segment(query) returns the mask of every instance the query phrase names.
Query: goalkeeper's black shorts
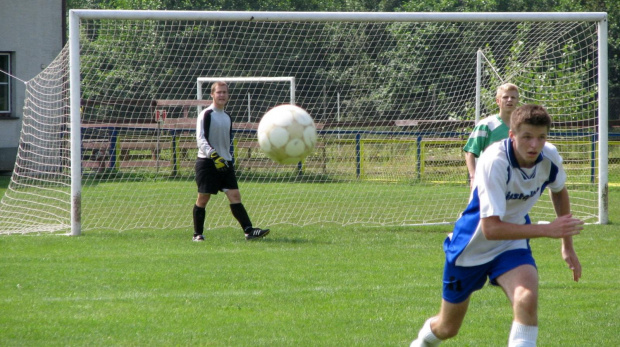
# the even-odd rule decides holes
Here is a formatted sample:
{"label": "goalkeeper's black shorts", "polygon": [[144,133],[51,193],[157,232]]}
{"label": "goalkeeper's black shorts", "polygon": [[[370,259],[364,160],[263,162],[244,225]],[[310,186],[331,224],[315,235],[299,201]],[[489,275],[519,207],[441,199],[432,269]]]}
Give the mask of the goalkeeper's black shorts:
{"label": "goalkeeper's black shorts", "polygon": [[233,165],[229,162],[229,169],[225,171],[218,171],[215,167],[213,160],[208,158],[197,158],[195,166],[195,178],[198,190],[198,193],[209,194],[215,194],[226,189],[238,189],[238,185]]}

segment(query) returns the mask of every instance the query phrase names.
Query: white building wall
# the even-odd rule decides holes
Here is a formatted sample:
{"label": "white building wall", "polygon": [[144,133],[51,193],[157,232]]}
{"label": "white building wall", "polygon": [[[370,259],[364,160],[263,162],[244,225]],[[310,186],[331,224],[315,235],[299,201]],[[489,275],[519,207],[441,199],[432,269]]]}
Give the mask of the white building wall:
{"label": "white building wall", "polygon": [[[12,74],[21,80],[28,81],[42,71],[58,54],[62,50],[63,30],[63,0],[0,0],[0,52],[12,52]],[[0,171],[12,171],[19,141],[25,93],[25,84],[19,80],[13,79],[12,98],[12,115],[8,118],[0,116]]]}

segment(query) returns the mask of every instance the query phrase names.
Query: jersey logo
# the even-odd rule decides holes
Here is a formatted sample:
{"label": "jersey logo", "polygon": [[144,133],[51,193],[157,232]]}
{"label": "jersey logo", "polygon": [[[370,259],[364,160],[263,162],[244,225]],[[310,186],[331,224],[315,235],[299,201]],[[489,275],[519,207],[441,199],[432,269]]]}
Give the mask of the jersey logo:
{"label": "jersey logo", "polygon": [[535,196],[540,190],[540,188],[535,189],[537,190],[532,191],[531,190],[529,194],[519,193],[513,193],[509,191],[506,194],[506,200],[524,200],[524,201]]}

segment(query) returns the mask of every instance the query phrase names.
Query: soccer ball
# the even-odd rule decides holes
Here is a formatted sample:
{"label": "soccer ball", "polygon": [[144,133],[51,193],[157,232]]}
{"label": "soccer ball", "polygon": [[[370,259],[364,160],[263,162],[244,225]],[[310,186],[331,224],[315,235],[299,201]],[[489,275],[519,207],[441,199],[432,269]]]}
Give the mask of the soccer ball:
{"label": "soccer ball", "polygon": [[316,127],[312,118],[305,110],[295,105],[286,104],[272,108],[262,117],[257,130],[258,141],[261,148],[268,157],[280,164],[296,164],[313,152],[317,139]]}

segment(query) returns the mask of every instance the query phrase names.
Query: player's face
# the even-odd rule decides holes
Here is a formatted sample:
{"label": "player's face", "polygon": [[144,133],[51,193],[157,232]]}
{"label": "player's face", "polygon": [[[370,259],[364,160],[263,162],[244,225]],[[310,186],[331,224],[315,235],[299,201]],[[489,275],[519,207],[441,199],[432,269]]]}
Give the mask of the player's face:
{"label": "player's face", "polygon": [[529,168],[534,166],[535,162],[542,150],[547,140],[547,136],[548,130],[546,126],[536,126],[528,124],[522,124],[517,132],[510,130],[509,135],[513,142],[513,148],[518,162],[521,167]]}
{"label": "player's face", "polygon": [[217,85],[215,91],[211,93],[211,96],[214,104],[216,108],[222,109],[225,107],[229,99],[228,87],[219,85]]}
{"label": "player's face", "polygon": [[500,109],[501,110],[511,112],[518,107],[519,96],[518,91],[514,90],[508,90],[506,91],[502,91],[498,97],[497,97],[496,101]]}

